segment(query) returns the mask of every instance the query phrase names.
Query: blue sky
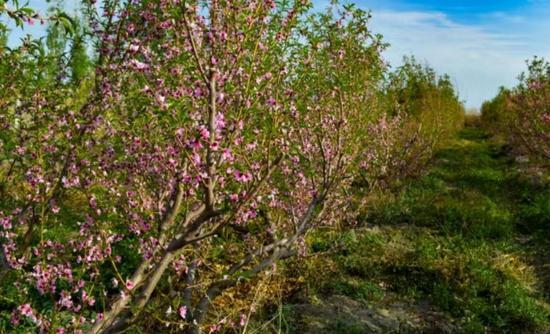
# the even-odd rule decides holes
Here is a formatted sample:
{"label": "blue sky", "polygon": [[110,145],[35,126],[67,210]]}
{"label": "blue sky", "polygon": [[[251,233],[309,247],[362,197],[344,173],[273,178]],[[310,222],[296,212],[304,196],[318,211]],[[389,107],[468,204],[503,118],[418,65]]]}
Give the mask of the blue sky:
{"label": "blue sky", "polygon": [[[479,107],[483,101],[492,98],[501,85],[510,87],[515,85],[517,75],[525,69],[524,61],[536,55],[550,58],[550,0],[476,0],[447,0],[443,1],[427,0],[355,0],[356,5],[364,9],[371,9],[373,13],[371,29],[384,35],[385,40],[392,45],[383,55],[394,66],[400,65],[403,55],[415,55],[419,61],[428,63],[439,72],[451,75],[467,107]],[[42,12],[47,8],[46,0],[30,0],[30,5]],[[38,35],[44,32],[42,27],[36,25],[25,31]],[[13,33],[11,43],[15,43],[24,33],[17,29]],[[329,0],[313,0],[316,7],[320,8],[328,4]],[[66,0],[70,11],[74,10],[76,0]]]}
{"label": "blue sky", "polygon": [[391,44],[385,55],[392,65],[399,65],[403,55],[415,55],[418,60],[428,63],[439,72],[451,75],[467,107],[478,108],[484,100],[492,98],[497,92],[500,86],[514,86],[518,75],[525,69],[525,60],[536,55],[550,58],[550,0],[502,0],[498,1],[474,0],[459,1],[455,0],[438,1],[432,0],[356,0],[359,7],[373,11],[372,29],[384,35],[385,40]]}

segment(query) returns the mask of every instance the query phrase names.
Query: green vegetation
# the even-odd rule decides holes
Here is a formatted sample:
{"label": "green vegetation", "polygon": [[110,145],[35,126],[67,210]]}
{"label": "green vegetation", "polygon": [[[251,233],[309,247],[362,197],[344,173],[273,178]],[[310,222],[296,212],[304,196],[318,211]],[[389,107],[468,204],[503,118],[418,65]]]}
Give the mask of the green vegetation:
{"label": "green vegetation", "polygon": [[521,74],[517,86],[511,89],[502,87],[496,97],[484,103],[481,109],[481,121],[483,128],[508,145],[509,150],[517,156],[528,157],[533,160],[547,165],[550,155],[550,63],[543,58],[535,57],[527,63],[527,71]]}
{"label": "green vegetation", "polygon": [[[202,333],[245,331],[252,309],[288,291],[289,279],[281,276],[271,281],[272,268],[303,251],[307,233],[320,227],[349,227],[364,207],[364,200],[379,191],[396,191],[412,177],[422,175],[434,155],[463,125],[464,108],[450,78],[410,58],[400,67],[390,67],[381,54],[388,47],[381,36],[370,30],[370,13],[351,5],[333,2],[320,12],[307,1],[124,1],[78,1],[81,15],[72,19],[61,11],[63,0],[52,1],[44,17],[16,0],[0,1],[0,17],[18,25],[45,24],[46,36],[42,39],[26,38],[13,48],[0,48],[0,293],[0,331],[58,333]],[[376,285],[360,284],[358,296],[364,299],[383,297]],[[342,287],[352,291],[357,287],[342,281]]]}
{"label": "green vegetation", "polygon": [[[360,228],[343,233],[339,231],[325,230],[310,234],[308,240],[313,257],[309,264],[299,265],[306,272],[305,282],[309,300],[322,300],[331,295],[345,295],[368,306],[379,305],[387,293],[415,303],[428,302],[436,309],[456,320],[458,332],[471,333],[497,332],[502,333],[537,333],[548,329],[550,312],[547,300],[550,296],[548,260],[550,245],[548,231],[550,224],[550,189],[546,186],[533,184],[519,174],[508,157],[502,154],[501,148],[490,144],[485,134],[477,128],[466,128],[451,146],[439,151],[431,171],[424,176],[407,184],[400,194],[384,196],[383,204],[373,207],[362,218]],[[350,324],[339,326],[337,322],[326,328],[327,333],[348,333]]]}
{"label": "green vegetation", "polygon": [[[389,47],[382,35],[370,30],[371,13],[350,4],[331,0],[324,11],[304,0],[185,1],[131,0],[77,1],[80,16],[70,17],[62,11],[64,0],[49,1],[48,13],[38,13],[19,0],[0,0],[0,333],[184,333],[188,334],[215,333],[419,333],[547,332],[549,321],[549,255],[550,189],[547,175],[550,152],[550,62],[535,57],[515,89],[505,90],[481,108],[482,116],[467,113],[451,78],[407,56],[398,68],[387,63],[382,54]],[[8,47],[9,27],[44,24],[45,38],[25,37],[18,46]]]}

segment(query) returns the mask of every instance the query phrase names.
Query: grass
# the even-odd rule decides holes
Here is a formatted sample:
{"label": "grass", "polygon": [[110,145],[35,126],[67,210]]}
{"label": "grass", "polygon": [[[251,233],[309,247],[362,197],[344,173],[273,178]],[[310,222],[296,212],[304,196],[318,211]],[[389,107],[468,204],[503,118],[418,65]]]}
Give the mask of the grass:
{"label": "grass", "polygon": [[[317,231],[309,235],[308,241],[312,254],[336,250],[305,262],[298,270],[305,276],[307,294],[316,298],[331,295],[344,295],[367,305],[382,302],[387,294],[418,303],[426,301],[458,322],[457,331],[467,333],[543,333],[548,331],[550,315],[549,301],[550,213],[550,190],[548,185],[532,183],[516,171],[512,160],[502,153],[501,148],[490,143],[486,135],[478,128],[466,128],[452,145],[438,152],[434,165],[426,175],[407,184],[403,191],[397,195],[385,197],[362,215],[362,227],[352,231]],[[361,332],[354,324],[344,324],[337,322],[326,330],[331,333]]]}

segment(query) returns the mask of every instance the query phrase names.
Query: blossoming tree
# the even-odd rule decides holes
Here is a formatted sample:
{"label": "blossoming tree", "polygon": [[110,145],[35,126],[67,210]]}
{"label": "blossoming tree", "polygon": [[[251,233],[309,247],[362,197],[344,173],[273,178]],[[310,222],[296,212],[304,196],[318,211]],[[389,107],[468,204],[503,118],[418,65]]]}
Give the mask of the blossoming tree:
{"label": "blossoming tree", "polygon": [[[41,332],[116,333],[134,326],[145,328],[144,319],[154,319],[177,331],[197,333],[209,325],[212,332],[237,320],[223,317],[212,322],[208,316],[213,301],[230,288],[243,284],[284,258],[300,253],[304,234],[317,225],[356,219],[348,195],[363,166],[373,137],[366,125],[386,114],[378,108],[386,67],[379,54],[387,46],[367,29],[369,15],[351,6],[334,6],[325,13],[307,14],[310,4],[297,0],[212,0],[204,1],[160,0],[140,1],[105,0],[100,3],[84,1],[86,34],[95,53],[90,72],[82,72],[75,57],[64,57],[64,46],[55,57],[38,42],[29,42],[9,52],[0,60],[1,90],[0,204],[1,278],[7,292],[0,308],[10,310],[9,329],[24,331],[37,327]],[[72,55],[80,42],[83,34],[71,38]],[[56,62],[56,71],[44,70],[52,56]]]}

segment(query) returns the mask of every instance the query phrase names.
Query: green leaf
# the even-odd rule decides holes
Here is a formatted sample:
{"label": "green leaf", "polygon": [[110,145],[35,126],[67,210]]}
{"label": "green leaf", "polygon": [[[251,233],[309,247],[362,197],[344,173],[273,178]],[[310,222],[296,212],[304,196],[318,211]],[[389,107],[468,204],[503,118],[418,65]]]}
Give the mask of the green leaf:
{"label": "green leaf", "polygon": [[22,7],[24,8],[20,8],[19,10],[30,16],[33,15],[34,15],[35,11],[32,8],[28,7]]}
{"label": "green leaf", "polygon": [[70,16],[63,12],[60,11],[55,15],[54,20],[55,20],[62,25],[65,30],[66,34],[72,35],[75,33],[76,27],[76,23],[73,18],[70,17]]}

